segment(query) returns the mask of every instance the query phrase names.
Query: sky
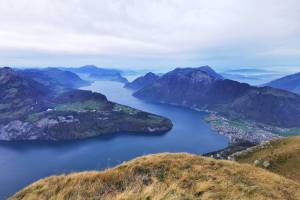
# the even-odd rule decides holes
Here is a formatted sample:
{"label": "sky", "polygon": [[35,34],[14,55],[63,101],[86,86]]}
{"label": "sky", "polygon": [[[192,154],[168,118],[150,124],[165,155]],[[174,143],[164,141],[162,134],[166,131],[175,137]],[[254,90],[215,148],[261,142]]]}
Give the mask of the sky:
{"label": "sky", "polygon": [[134,69],[151,68],[164,69],[176,67],[193,67],[208,65],[218,69],[255,67],[265,69],[300,70],[300,0],[294,0],[136,0],[0,0],[0,66],[33,66],[37,67],[54,66],[79,66],[87,64],[94,64],[101,67],[130,68]]}

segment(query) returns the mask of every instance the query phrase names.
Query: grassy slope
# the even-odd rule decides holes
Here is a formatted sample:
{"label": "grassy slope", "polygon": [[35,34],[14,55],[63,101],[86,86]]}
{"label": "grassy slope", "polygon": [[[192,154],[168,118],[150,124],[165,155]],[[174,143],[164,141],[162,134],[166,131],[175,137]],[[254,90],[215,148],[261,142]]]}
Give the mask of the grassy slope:
{"label": "grassy slope", "polygon": [[263,167],[263,161],[269,161],[270,163],[268,170],[279,174],[294,180],[300,183],[300,136],[296,137],[291,137],[272,141],[263,145],[258,146],[252,151],[243,153],[235,158],[239,163],[245,163],[254,164],[255,159],[260,161],[256,166]]}
{"label": "grassy slope", "polygon": [[102,199],[100,200],[123,199],[151,200],[160,199],[221,199],[229,199],[233,200],[242,199],[254,199],[258,200],[267,199],[286,199],[295,200],[300,199],[300,186],[295,182],[262,169],[245,164],[240,164],[230,161],[221,161],[189,154],[169,154],[165,153],[141,157],[125,163],[115,168],[109,169],[102,172],[90,172],[76,173],[68,175],[54,176],[36,182],[14,195],[10,200],[23,199],[47,199],[51,200],[62,199]]}

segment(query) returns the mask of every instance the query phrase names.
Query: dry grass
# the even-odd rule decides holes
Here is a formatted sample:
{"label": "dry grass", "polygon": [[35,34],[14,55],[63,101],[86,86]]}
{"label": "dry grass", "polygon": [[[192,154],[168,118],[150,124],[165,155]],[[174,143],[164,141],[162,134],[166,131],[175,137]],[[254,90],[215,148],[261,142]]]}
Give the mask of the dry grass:
{"label": "dry grass", "polygon": [[70,200],[77,199],[83,200],[92,199],[110,200],[112,199],[123,200],[127,199],[140,200],[179,199],[185,200],[192,199],[199,199],[203,200],[210,199],[218,200],[225,199],[238,200],[245,199],[249,199],[263,200],[267,199],[294,200],[300,199],[300,186],[295,182],[262,169],[245,164],[240,164],[230,161],[219,161],[209,158],[188,154],[170,154],[166,153],[141,157],[125,163],[117,167],[101,172],[96,172],[76,173],[67,175],[53,176],[39,181],[27,187],[13,196],[10,200],[17,200],[21,199],[30,200],[55,200],[66,199]]}
{"label": "dry grass", "polygon": [[268,170],[286,177],[294,180],[300,184],[300,136],[296,137],[291,137],[272,141],[268,144],[259,146],[254,150],[250,152],[246,152],[237,157],[236,156],[236,160],[241,163],[245,163],[254,164],[255,159],[260,162],[256,165],[260,167],[264,168],[263,163],[265,161],[269,161],[271,165],[267,168]]}

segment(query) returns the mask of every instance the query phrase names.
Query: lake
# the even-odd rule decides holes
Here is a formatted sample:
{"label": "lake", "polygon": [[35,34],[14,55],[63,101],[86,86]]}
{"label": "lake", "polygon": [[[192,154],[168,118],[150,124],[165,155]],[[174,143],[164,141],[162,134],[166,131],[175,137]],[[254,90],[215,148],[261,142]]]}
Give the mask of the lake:
{"label": "lake", "polygon": [[164,152],[186,152],[198,154],[202,154],[224,148],[228,145],[228,139],[212,130],[211,128],[204,120],[206,113],[173,106],[158,104],[147,103],[132,96],[132,91],[127,89],[123,88],[123,84],[117,82],[103,81],[96,81],[92,85],[81,89],[90,90],[100,92],[106,95],[109,100],[113,101],[167,117],[172,120],[174,126],[172,130],[165,134],[159,135],[152,135],[123,133],[101,136],[94,138],[83,140],[56,142],[0,142],[0,199],[4,199],[25,186],[41,178],[51,175],[73,172],[88,170],[101,170],[121,163],[124,161],[146,154]]}

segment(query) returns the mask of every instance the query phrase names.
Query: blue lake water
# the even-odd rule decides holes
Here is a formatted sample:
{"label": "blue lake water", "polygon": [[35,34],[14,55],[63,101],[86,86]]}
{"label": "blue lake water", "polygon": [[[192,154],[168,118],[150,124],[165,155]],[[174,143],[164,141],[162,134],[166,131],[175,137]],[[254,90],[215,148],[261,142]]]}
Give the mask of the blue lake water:
{"label": "blue lake water", "polygon": [[109,100],[168,117],[172,120],[174,126],[172,130],[165,134],[153,136],[141,134],[134,134],[124,133],[109,135],[83,140],[59,142],[0,142],[0,199],[4,199],[25,186],[39,179],[50,175],[89,170],[99,170],[119,164],[124,161],[146,154],[162,152],[186,152],[200,154],[217,150],[225,147],[229,144],[227,138],[214,132],[204,120],[206,113],[173,106],[147,103],[131,96],[132,90],[124,89],[121,83],[105,81],[99,81],[83,89],[100,92],[106,95]]}

